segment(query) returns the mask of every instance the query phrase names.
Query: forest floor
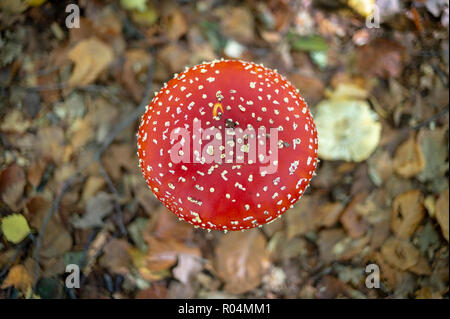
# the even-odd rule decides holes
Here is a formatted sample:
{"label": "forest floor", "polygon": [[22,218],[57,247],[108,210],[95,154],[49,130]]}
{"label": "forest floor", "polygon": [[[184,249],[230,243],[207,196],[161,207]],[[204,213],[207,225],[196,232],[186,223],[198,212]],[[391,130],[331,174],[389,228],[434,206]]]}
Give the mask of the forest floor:
{"label": "forest floor", "polygon": [[[379,1],[380,27],[367,28],[365,4],[373,1],[299,1],[279,0],[257,1],[147,1],[143,0],[77,1],[81,11],[80,28],[66,28],[66,6],[74,1],[0,0],[0,298],[448,298],[449,294],[449,142],[449,11],[447,0]],[[281,218],[258,229],[242,232],[208,232],[179,221],[156,200],[139,171],[136,150],[136,134],[139,115],[162,85],[187,66],[219,58],[235,58],[262,63],[286,76],[300,91],[315,115],[319,103],[335,103],[338,95],[368,104],[381,128],[381,138],[376,141],[376,149],[359,162],[322,159],[305,196]],[[65,287],[67,264],[81,265],[81,285],[78,289]],[[366,276],[379,269],[381,282],[378,289],[366,286]],[[356,138],[364,134],[364,122],[352,133]],[[323,157],[334,158],[332,152]]]}

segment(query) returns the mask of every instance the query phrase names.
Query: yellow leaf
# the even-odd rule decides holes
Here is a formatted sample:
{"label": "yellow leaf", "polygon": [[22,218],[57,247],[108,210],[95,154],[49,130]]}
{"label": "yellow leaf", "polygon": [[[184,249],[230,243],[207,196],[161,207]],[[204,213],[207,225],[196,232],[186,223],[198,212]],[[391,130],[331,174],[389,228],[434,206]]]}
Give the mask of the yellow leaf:
{"label": "yellow leaf", "polygon": [[358,13],[363,16],[366,17],[370,16],[374,11],[375,4],[375,0],[349,0],[348,3],[349,6]]}
{"label": "yellow leaf", "polygon": [[42,5],[42,4],[46,2],[46,0],[28,0],[28,4],[31,6],[38,7]]}
{"label": "yellow leaf", "polygon": [[20,291],[24,293],[30,290],[33,284],[33,280],[28,271],[23,265],[14,265],[10,270],[7,277],[0,288],[4,289],[8,287],[13,286]]}
{"label": "yellow leaf", "polygon": [[11,242],[15,244],[19,243],[29,235],[30,229],[28,225],[27,221],[23,215],[19,214],[13,214],[3,218],[1,225],[1,229],[6,239]]}

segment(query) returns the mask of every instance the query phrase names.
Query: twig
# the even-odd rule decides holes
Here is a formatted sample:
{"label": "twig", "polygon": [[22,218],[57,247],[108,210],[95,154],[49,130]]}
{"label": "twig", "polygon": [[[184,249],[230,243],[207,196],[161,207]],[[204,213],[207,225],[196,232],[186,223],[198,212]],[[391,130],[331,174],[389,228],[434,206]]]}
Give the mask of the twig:
{"label": "twig", "polygon": [[411,128],[413,130],[417,130],[423,127],[428,125],[432,122],[433,122],[437,120],[442,116],[449,112],[448,104],[443,110],[438,113],[437,113],[426,120],[422,122]]}
{"label": "twig", "polygon": [[97,159],[101,174],[102,174],[106,181],[108,187],[111,192],[114,196],[114,208],[116,212],[117,220],[118,225],[122,235],[125,236],[127,235],[127,231],[124,225],[123,220],[123,214],[120,206],[119,199],[119,195],[110,177],[104,168],[101,162],[101,158]]}
{"label": "twig", "polygon": [[[134,122],[145,109],[149,102],[151,97],[154,66],[154,62],[149,66],[148,73],[148,78],[144,96],[138,108],[128,116],[114,129],[110,133],[98,149],[95,157],[99,162],[102,155],[109,147],[119,133],[129,125]],[[59,209],[59,206],[63,196],[73,183],[79,174],[80,174],[92,163],[87,163],[82,166],[70,177],[64,182],[63,186],[55,199],[53,204],[49,210],[45,217],[38,236],[34,255],[35,263],[33,291],[36,291],[37,283],[39,275],[39,260],[40,250],[43,238],[48,222]],[[151,56],[154,56],[152,48],[150,50]]]}

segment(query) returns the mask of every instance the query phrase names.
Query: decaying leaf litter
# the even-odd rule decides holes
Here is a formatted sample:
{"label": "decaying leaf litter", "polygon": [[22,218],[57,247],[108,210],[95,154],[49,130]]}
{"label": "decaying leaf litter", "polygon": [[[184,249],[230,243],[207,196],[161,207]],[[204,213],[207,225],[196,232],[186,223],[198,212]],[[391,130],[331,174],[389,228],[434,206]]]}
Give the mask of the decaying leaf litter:
{"label": "decaying leaf litter", "polygon": [[[417,1],[226,1],[171,2],[122,0],[118,1],[78,1],[82,14],[78,30],[65,28],[67,1],[5,1],[0,4],[0,93],[0,171],[0,298],[448,298],[449,261],[448,250],[448,102],[448,2],[439,0]],[[135,135],[138,116],[155,91],[186,66],[224,57],[255,61],[280,71],[299,89],[313,111],[323,147],[319,149],[321,162],[307,194],[282,218],[257,230],[225,234],[198,230],[178,220],[158,203],[146,186],[137,166]],[[64,289],[65,265],[79,264],[83,273],[81,289]],[[365,286],[366,266],[375,262],[381,270],[381,288],[372,290]],[[367,28],[365,22],[373,2],[380,7],[381,28]]]}

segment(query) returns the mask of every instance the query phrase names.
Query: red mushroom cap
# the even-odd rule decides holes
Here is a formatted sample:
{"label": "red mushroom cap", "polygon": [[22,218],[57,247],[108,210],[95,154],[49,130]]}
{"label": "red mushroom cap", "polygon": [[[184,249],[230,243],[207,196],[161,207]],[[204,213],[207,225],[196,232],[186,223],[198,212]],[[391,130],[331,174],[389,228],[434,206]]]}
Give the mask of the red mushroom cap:
{"label": "red mushroom cap", "polygon": [[154,97],[142,118],[138,133],[138,146],[139,164],[147,183],[156,196],[167,208],[186,221],[201,228],[215,230],[240,230],[252,228],[274,220],[286,211],[302,196],[312,177],[317,164],[317,134],[313,120],[305,101],[291,84],[275,71],[253,63],[230,60],[221,60],[194,66],[175,76]]}

